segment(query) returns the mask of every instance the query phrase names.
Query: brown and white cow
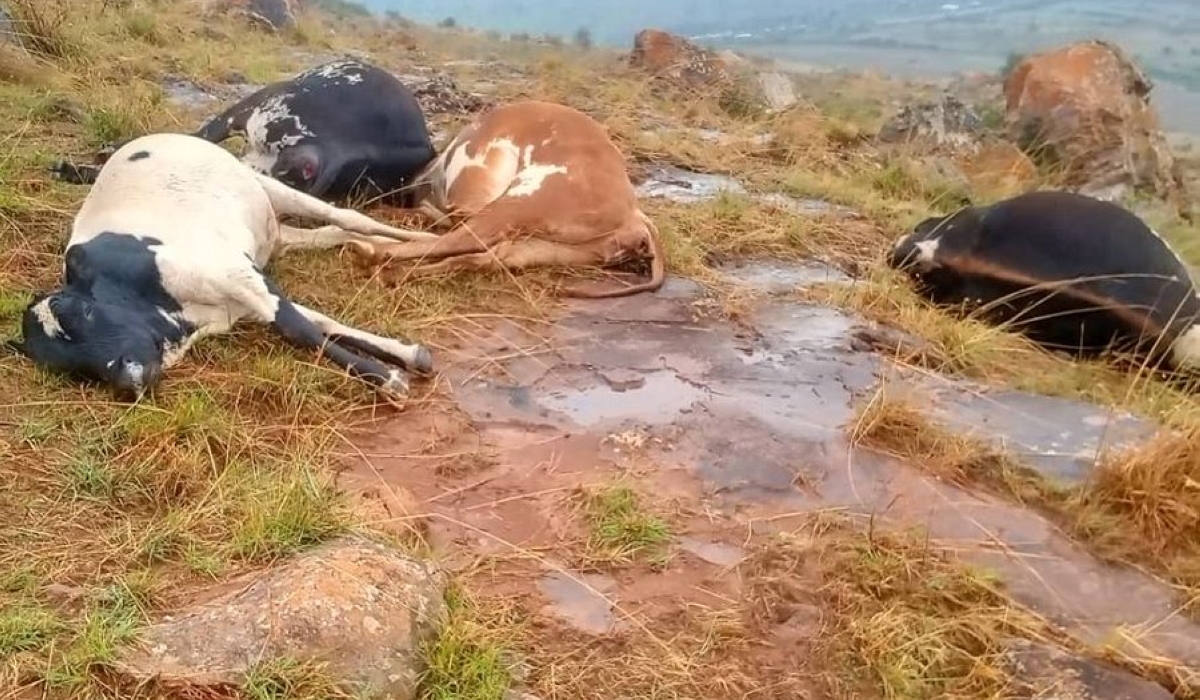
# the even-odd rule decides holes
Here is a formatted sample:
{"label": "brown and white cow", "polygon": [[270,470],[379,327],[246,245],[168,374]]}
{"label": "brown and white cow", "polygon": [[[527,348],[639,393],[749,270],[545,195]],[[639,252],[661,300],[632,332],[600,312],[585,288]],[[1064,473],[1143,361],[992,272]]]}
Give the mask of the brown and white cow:
{"label": "brown and white cow", "polygon": [[[540,101],[523,101],[490,109],[461,131],[442,153],[414,178],[412,201],[418,212],[449,222],[450,230],[435,240],[400,242],[352,241],[360,259],[379,268],[386,280],[466,269],[521,269],[550,266],[615,266],[632,260],[650,258],[650,280],[606,291],[563,290],[567,296],[598,298],[622,296],[659,289],[665,279],[663,252],[657,229],[640,208],[621,153],[599,122],[569,106]],[[394,263],[407,260],[420,261],[416,266],[401,271]]]}

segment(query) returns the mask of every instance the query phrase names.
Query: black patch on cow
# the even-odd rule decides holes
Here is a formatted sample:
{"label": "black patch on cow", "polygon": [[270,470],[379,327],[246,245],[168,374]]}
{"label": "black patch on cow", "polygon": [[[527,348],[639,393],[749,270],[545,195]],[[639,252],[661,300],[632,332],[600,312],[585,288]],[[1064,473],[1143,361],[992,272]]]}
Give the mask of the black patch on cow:
{"label": "black patch on cow", "polygon": [[[319,169],[316,177],[304,183],[285,165],[271,175],[307,193],[329,201],[344,201],[358,196],[375,197],[400,190],[436,156],[422,109],[411,91],[388,71],[360,61],[343,59],[316,66],[287,80],[267,85],[205,123],[194,135],[216,143],[237,134],[245,135],[250,116],[267,111],[287,114],[266,123],[264,143],[247,144],[259,151],[281,153],[280,162],[285,163],[288,149],[302,146],[315,147]],[[403,195],[397,194],[389,199],[404,202]]]}
{"label": "black patch on cow", "polygon": [[136,305],[147,303],[169,312],[182,311],[182,305],[164,289],[153,246],[162,245],[162,241],[156,238],[109,232],[104,232],[84,243],[68,247],[65,257],[65,281],[67,286],[106,301],[120,301]]}
{"label": "black patch on cow", "polygon": [[[177,343],[195,330],[191,324],[166,316],[183,308],[164,288],[152,246],[161,243],[157,239],[110,232],[105,232],[86,242],[69,247],[65,256],[65,276],[63,288],[53,293],[38,295],[24,314],[21,350],[38,364],[56,371],[100,381],[122,390],[119,368],[126,359],[141,364],[151,385],[161,376],[163,347],[167,343]],[[47,298],[55,318],[63,332],[48,336],[32,308]]]}
{"label": "black patch on cow", "polygon": [[143,150],[134,153],[128,157],[128,161],[133,162],[148,158],[150,157],[150,152]]}
{"label": "black patch on cow", "polygon": [[[953,215],[925,220],[893,249],[888,265],[908,272],[918,292],[937,303],[982,310],[982,318],[995,323],[1007,323],[1043,345],[1083,355],[1095,354],[1113,346],[1159,358],[1169,347],[1171,339],[1200,319],[1200,304],[1186,266],[1140,218],[1118,205],[1074,193],[1045,191],[1025,194],[984,207],[970,207]],[[920,269],[912,264],[917,254],[916,244],[926,240],[938,240],[933,269]],[[1035,289],[1030,282],[1070,284]],[[1107,308],[1097,303],[1109,299]]]}
{"label": "black patch on cow", "polygon": [[382,384],[389,377],[390,369],[379,362],[354,354],[336,342],[326,338],[319,328],[302,315],[271,279],[256,266],[254,267],[261,275],[268,291],[277,301],[276,314],[271,326],[290,343],[298,348],[310,350],[322,349],[323,353],[331,360],[348,371],[352,375],[366,380],[376,385]]}

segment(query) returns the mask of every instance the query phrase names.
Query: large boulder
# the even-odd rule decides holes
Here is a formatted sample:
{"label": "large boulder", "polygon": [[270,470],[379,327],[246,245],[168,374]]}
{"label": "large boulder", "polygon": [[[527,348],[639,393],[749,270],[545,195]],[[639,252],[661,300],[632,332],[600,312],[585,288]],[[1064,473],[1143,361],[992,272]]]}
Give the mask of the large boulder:
{"label": "large boulder", "polygon": [[1067,186],[1091,195],[1109,199],[1118,198],[1136,190],[1171,199],[1181,196],[1181,178],[1149,98],[1153,83],[1116,45],[1095,39],[1028,56],[1019,62],[1005,78],[1006,119],[1010,137],[1028,151],[1062,172]]}
{"label": "large boulder", "polygon": [[138,644],[120,654],[114,669],[135,684],[152,683],[175,695],[217,694],[242,686],[249,672],[262,663],[284,660],[322,663],[332,678],[345,684],[349,692],[368,692],[370,696],[406,700],[414,699],[423,666],[421,647],[435,636],[445,609],[443,597],[444,576],[427,565],[374,542],[350,537],[332,541],[267,571],[228,583],[186,608],[151,625],[140,636]]}
{"label": "large boulder", "polygon": [[657,78],[667,80],[681,87],[699,88],[710,87],[727,87],[735,82],[734,76],[727,62],[714,52],[693,43],[684,38],[656,29],[644,29],[635,36],[633,49],[629,57],[630,65],[648,72]]}

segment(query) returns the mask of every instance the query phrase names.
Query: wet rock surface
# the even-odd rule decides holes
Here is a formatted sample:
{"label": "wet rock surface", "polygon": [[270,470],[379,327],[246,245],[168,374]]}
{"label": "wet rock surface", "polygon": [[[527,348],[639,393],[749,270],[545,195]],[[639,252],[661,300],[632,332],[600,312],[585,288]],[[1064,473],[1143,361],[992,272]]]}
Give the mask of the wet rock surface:
{"label": "wet rock surface", "polygon": [[423,562],[411,559],[383,545],[355,538],[344,538],[321,546],[267,571],[225,584],[205,600],[157,622],[142,632],[136,647],[126,650],[116,664],[117,671],[137,682],[156,682],[168,689],[199,691],[238,687],[256,664],[280,658],[326,662],[332,675],[359,690],[390,698],[414,698],[422,667],[419,647],[434,635],[444,610],[442,575]]}
{"label": "wet rock surface", "polygon": [[1020,698],[1058,698],[1064,700],[1169,700],[1175,696],[1161,686],[1106,663],[1073,655],[1054,647],[1022,640],[1013,641],[1008,652],[1008,661],[1021,687]]}
{"label": "wet rock surface", "polygon": [[[705,542],[741,543],[748,532],[760,537],[806,514],[826,509],[877,516],[880,525],[920,526],[961,558],[999,573],[1014,596],[1086,642],[1115,644],[1129,654],[1152,653],[1200,666],[1200,626],[1178,615],[1173,590],[1147,575],[1100,561],[1033,510],[996,496],[943,481],[915,466],[846,442],[859,402],[883,381],[907,383],[931,398],[927,415],[948,427],[1003,447],[1053,479],[1069,483],[1085,478],[1101,450],[1135,442],[1152,432],[1152,424],[1082,402],[1011,391],[984,391],[976,385],[895,365],[868,340],[890,341],[875,325],[840,311],[795,301],[777,293],[846,275],[812,262],[732,261],[726,274],[766,293],[742,323],[729,323],[699,312],[705,301],[697,284],[673,277],[658,293],[601,302],[570,302],[570,311],[552,326],[531,332],[512,322],[499,323],[466,343],[445,348],[446,376],[453,389],[453,407],[396,419],[361,440],[371,468],[353,467],[346,477],[403,484],[432,512],[431,537],[437,547],[503,557],[580,538],[566,492],[635,469],[657,501],[682,504],[704,516],[686,520],[675,547],[687,554],[662,571],[620,577],[592,608],[559,613],[574,626],[597,630],[606,624],[601,608],[610,603],[620,611],[661,610],[663,595],[710,605],[737,583],[724,574],[737,551],[705,546]],[[572,589],[563,581],[530,589],[526,582],[561,570],[523,562],[485,584],[496,590],[518,589],[555,608]],[[1122,626],[1145,630],[1134,645],[1113,641]],[[432,441],[442,446],[421,458],[422,470],[404,457]]]}
{"label": "wet rock surface", "polygon": [[844,217],[858,217],[857,213],[849,208],[814,199],[802,199],[779,193],[759,193],[751,195],[739,181],[726,175],[694,172],[671,165],[652,164],[643,167],[635,191],[640,198],[663,198],[680,203],[697,203],[717,198],[723,194],[750,196],[759,201],[798,215],[831,214]]}

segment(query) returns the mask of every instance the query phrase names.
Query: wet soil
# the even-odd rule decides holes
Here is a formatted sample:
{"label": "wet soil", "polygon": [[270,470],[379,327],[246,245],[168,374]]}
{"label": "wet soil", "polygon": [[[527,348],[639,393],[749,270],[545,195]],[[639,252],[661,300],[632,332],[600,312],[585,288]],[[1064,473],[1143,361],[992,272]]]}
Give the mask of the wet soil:
{"label": "wet soil", "polygon": [[[1085,641],[1138,649],[1200,667],[1200,626],[1178,615],[1173,591],[1150,576],[1098,560],[1035,512],[988,493],[945,483],[916,466],[846,443],[846,427],[855,417],[856,401],[884,379],[918,385],[930,399],[929,413],[954,429],[994,442],[1052,478],[1069,482],[1084,478],[1102,449],[1143,439],[1155,428],[1144,420],[1075,401],[998,390],[897,368],[882,356],[856,349],[850,334],[867,323],[834,309],[800,303],[778,293],[818,281],[847,281],[846,275],[818,264],[744,260],[726,269],[732,279],[763,294],[746,324],[707,318],[698,285],[674,278],[656,294],[606,301],[575,301],[555,324],[530,328],[506,320],[477,330],[474,338],[442,351],[440,385],[435,397],[363,433],[346,485],[405,492],[428,521],[433,546],[448,564],[483,578],[489,590],[528,597],[561,622],[586,634],[610,634],[648,608],[714,604],[739,596],[736,578],[725,575],[755,543],[817,511],[832,509],[873,516],[891,527],[919,526],[965,560],[998,572],[1016,597]],[[577,493],[618,480],[631,482],[673,529],[672,557],[662,568],[628,567],[598,572],[581,552],[586,535]]]}

